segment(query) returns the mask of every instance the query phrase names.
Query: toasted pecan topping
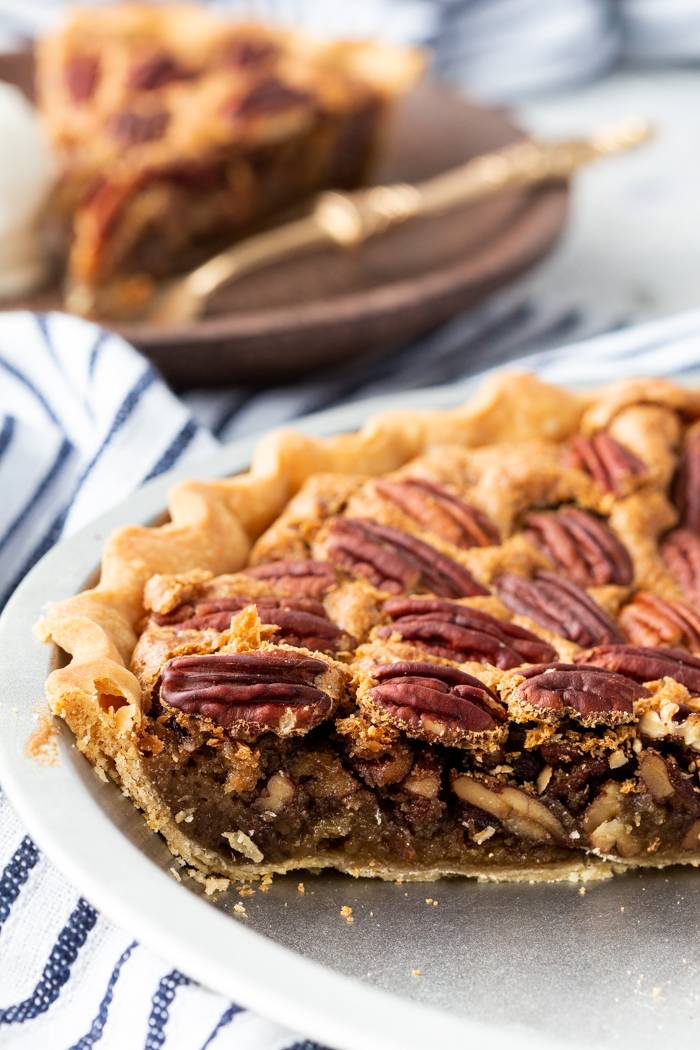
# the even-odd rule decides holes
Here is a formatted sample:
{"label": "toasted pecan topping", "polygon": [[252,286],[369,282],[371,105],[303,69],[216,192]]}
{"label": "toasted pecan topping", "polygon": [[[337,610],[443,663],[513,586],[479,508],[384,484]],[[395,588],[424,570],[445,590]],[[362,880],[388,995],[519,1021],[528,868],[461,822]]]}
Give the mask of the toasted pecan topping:
{"label": "toasted pecan topping", "polygon": [[64,71],[64,79],[69,92],[76,103],[80,103],[88,101],[94,93],[99,78],[100,68],[99,58],[93,55],[81,54],[75,54],[67,61]]}
{"label": "toasted pecan topping", "polygon": [[443,600],[400,598],[384,602],[383,611],[394,619],[393,623],[380,627],[377,631],[379,638],[388,638],[395,632],[403,639],[436,656],[462,663],[468,661],[488,663],[503,669],[515,668],[525,662],[541,662],[554,659],[557,655],[554,649],[529,631],[498,619],[485,612]]}
{"label": "toasted pecan topping", "polygon": [[323,661],[309,657],[268,653],[216,654],[179,657],[168,662],[163,669],[160,697],[163,703],[186,714],[208,719],[245,739],[253,739],[265,732],[273,732],[279,736],[300,735],[321,722],[332,713],[334,704],[328,693],[313,684],[316,678],[327,671],[327,666]]}
{"label": "toasted pecan topping", "polygon": [[640,591],[635,596],[634,601],[623,607],[619,615],[619,622],[633,645],[651,647],[662,645],[672,646],[683,645],[692,651],[700,651],[700,616],[697,611],[686,603],[673,599],[662,599],[648,592]]}
{"label": "toasted pecan topping", "polygon": [[307,105],[313,102],[313,96],[306,92],[297,90],[273,77],[255,86],[244,98],[234,100],[227,105],[226,112],[232,116],[247,119],[301,105]]}
{"label": "toasted pecan topping", "polygon": [[258,598],[239,595],[198,601],[195,605],[184,605],[165,616],[155,616],[154,620],[161,625],[174,624],[179,631],[188,629],[226,631],[236,613],[250,605],[255,605],[262,624],[277,625],[279,629],[274,637],[274,641],[283,641],[290,645],[321,651],[333,652],[354,645],[355,641],[327,618],[322,604],[309,599],[277,598]]}
{"label": "toasted pecan topping", "polygon": [[647,689],[621,674],[594,666],[582,666],[575,664],[553,663],[533,666],[520,671],[526,680],[516,687],[514,695],[528,713],[548,721],[556,720],[568,714],[586,725],[609,724],[630,721],[634,718],[633,700],[651,695]]}
{"label": "toasted pecan topping", "polygon": [[338,518],[331,521],[328,549],[331,556],[336,562],[366,577],[377,587],[398,594],[418,589],[428,590],[441,597],[454,598],[488,594],[487,590],[475,580],[466,568],[403,530],[378,524],[367,519]]}
{"label": "toasted pecan topping", "polygon": [[679,512],[681,525],[700,533],[700,430],[694,428],[688,435],[672,485],[672,495],[673,501]]}
{"label": "toasted pecan topping", "polygon": [[647,469],[643,461],[604,431],[599,431],[589,438],[576,434],[562,457],[564,465],[576,467],[587,472],[601,485],[605,492],[618,492],[629,478],[645,474]]}
{"label": "toasted pecan topping", "polygon": [[500,543],[500,536],[496,527],[484,513],[448,491],[444,486],[432,481],[418,478],[404,478],[400,481],[382,480],[375,483],[375,490],[385,499],[395,504],[406,514],[426,529],[459,547],[466,548],[477,546],[482,547]]}
{"label": "toasted pecan topping", "polygon": [[164,110],[150,113],[140,113],[127,110],[123,110],[114,114],[107,119],[106,125],[110,133],[115,140],[126,145],[135,145],[157,140],[163,137],[170,119],[170,114]]}
{"label": "toasted pecan topping", "polygon": [[662,557],[667,567],[678,583],[686,599],[696,605],[700,605],[700,536],[689,528],[680,528],[671,532],[665,539],[660,548]]}
{"label": "toasted pecan topping", "polygon": [[148,91],[158,89],[174,81],[189,79],[197,75],[192,71],[181,68],[173,57],[163,52],[131,68],[128,78],[128,87],[134,90],[141,90]]}
{"label": "toasted pecan topping", "polygon": [[604,523],[589,513],[577,508],[567,508],[554,513],[533,513],[526,518],[524,535],[550,559],[557,569],[581,587],[601,586],[610,584],[629,585],[633,577],[633,567],[628,553],[620,541]]}
{"label": "toasted pecan topping", "polygon": [[577,664],[590,664],[618,672],[639,682],[646,682],[669,677],[682,684],[692,693],[700,695],[700,659],[680,650],[668,648],[648,647],[632,645],[601,645],[577,654],[575,660]]}
{"label": "toasted pecan topping", "polygon": [[291,595],[310,598],[318,598],[336,582],[335,570],[330,563],[306,559],[272,562],[241,570],[244,574],[271,584],[279,591],[285,591]]}
{"label": "toasted pecan topping", "polygon": [[399,662],[372,668],[371,675],[380,683],[358,697],[360,708],[371,721],[386,722],[402,730],[410,737],[453,745],[457,745],[474,735],[492,732],[507,720],[506,709],[494,693],[479,680],[456,668],[421,662]]}
{"label": "toasted pecan topping", "polygon": [[497,592],[503,603],[515,612],[528,616],[547,629],[584,647],[607,643],[622,643],[624,639],[612,619],[582,590],[569,580],[545,570],[537,570],[532,580],[510,574],[500,577],[496,582]]}

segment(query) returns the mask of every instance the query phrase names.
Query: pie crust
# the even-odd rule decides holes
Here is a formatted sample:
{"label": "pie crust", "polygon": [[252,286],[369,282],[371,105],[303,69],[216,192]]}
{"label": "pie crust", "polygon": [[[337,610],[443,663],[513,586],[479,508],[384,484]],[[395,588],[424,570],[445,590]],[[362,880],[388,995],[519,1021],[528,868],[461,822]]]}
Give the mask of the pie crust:
{"label": "pie crust", "polygon": [[700,561],[700,393],[659,379],[630,379],[582,395],[547,385],[532,376],[504,372],[491,376],[468,404],[449,410],[393,410],[371,417],[359,432],[320,440],[285,428],[260,441],[249,471],[228,479],[179,483],[170,491],[168,524],[119,528],[106,543],[98,585],[53,606],[36,631],[72,657],[46,681],[50,709],[68,723],[88,760],[120,785],[197,877],[254,878],[298,868],[423,881],[454,873],[496,880],[593,879],[632,867],[700,862]]}

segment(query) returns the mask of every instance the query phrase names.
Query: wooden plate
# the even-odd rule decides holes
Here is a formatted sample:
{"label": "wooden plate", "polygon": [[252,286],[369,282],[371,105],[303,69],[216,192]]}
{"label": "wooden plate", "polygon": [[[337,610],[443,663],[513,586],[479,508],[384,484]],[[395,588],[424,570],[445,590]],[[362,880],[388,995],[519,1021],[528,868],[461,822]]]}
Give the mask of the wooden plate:
{"label": "wooden plate", "polygon": [[[316,368],[334,365],[383,344],[418,338],[520,274],[549,251],[564,227],[569,191],[562,183],[510,192],[442,217],[408,223],[353,251],[330,250],[251,274],[218,293],[206,317],[188,325],[158,327],[143,323],[112,326],[150,358],[174,388],[288,379]],[[440,84],[426,80],[404,100],[391,125],[373,175],[376,183],[420,180],[524,136],[504,112],[475,106],[454,95]],[[17,83],[29,94],[31,81],[30,56],[0,56],[0,78]],[[13,305],[35,309],[60,308],[59,289],[49,289]]]}

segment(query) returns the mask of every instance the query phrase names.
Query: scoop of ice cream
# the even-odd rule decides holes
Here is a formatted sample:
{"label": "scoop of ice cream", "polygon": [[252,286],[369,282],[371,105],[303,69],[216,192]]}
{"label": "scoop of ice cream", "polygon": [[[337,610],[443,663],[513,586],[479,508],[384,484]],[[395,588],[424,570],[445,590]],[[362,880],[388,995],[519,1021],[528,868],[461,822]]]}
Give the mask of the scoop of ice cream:
{"label": "scoop of ice cream", "polygon": [[37,115],[17,87],[0,82],[0,298],[14,297],[28,292],[41,283],[46,273],[46,254],[39,235],[37,219],[52,181],[53,166],[50,151]]}

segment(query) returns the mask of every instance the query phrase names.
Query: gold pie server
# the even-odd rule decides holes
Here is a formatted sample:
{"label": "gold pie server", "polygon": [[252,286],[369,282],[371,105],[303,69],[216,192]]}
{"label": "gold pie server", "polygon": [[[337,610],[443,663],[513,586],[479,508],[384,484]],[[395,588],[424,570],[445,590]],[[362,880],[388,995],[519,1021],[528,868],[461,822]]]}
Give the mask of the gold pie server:
{"label": "gold pie server", "polygon": [[648,140],[654,134],[650,123],[639,117],[631,117],[618,124],[600,129],[588,139],[541,143],[531,138],[482,156],[418,184],[401,183],[368,188],[348,193],[329,191],[320,194],[310,215],[243,240],[155,294],[145,320],[161,325],[189,323],[202,315],[210,296],[228,282],[271,264],[330,246],[351,248],[395,225],[414,218],[439,215],[502,190],[568,178],[578,168],[597,159],[630,149]]}

